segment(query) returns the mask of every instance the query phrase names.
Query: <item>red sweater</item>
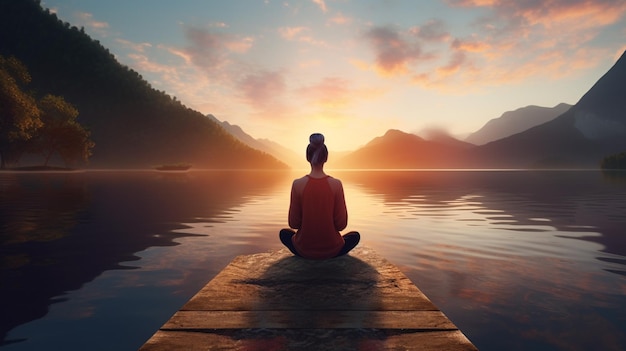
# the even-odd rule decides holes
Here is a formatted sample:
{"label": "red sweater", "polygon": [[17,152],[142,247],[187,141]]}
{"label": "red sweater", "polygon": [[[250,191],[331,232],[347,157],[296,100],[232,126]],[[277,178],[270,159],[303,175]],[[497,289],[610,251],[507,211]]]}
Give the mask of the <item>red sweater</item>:
{"label": "red sweater", "polygon": [[305,258],[318,259],[324,259],[336,256],[344,245],[344,240],[339,231],[344,229],[347,225],[347,212],[342,184],[339,180],[328,176],[321,178],[313,178],[307,175],[294,181],[292,187],[289,214],[289,226],[298,232],[291,238],[298,253]]}

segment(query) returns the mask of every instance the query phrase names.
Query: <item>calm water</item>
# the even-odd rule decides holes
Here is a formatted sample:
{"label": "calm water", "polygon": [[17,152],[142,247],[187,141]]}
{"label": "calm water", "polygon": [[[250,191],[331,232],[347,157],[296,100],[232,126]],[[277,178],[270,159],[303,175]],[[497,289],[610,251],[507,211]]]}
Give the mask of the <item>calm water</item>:
{"label": "calm water", "polygon": [[[362,232],[362,245],[370,246],[397,265],[481,350],[626,350],[626,178],[593,171],[340,171],[331,173],[343,180],[350,217],[348,229]],[[165,174],[152,171],[93,171],[78,173],[0,173],[0,334],[5,350],[136,350],[183,304],[237,255],[281,249],[276,232],[285,226],[290,184],[299,173],[197,171],[180,174]]]}

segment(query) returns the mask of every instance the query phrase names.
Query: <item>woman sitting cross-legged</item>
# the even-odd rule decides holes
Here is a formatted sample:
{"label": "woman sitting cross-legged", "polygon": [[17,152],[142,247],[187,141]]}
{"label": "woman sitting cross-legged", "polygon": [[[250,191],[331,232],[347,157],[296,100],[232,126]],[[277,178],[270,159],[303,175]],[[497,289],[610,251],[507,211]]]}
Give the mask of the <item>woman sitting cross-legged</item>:
{"label": "woman sitting cross-legged", "polygon": [[307,175],[294,181],[292,185],[288,221],[290,227],[297,230],[285,229],[280,230],[280,241],[295,255],[311,259],[326,259],[345,255],[359,243],[360,234],[353,231],[341,236],[340,231],[346,228],[348,217],[343,188],[341,181],[326,174],[323,169],[328,157],[328,150],[324,142],[324,135],[315,133],[309,137],[310,142],[306,151],[307,160],[311,166],[311,172]]}

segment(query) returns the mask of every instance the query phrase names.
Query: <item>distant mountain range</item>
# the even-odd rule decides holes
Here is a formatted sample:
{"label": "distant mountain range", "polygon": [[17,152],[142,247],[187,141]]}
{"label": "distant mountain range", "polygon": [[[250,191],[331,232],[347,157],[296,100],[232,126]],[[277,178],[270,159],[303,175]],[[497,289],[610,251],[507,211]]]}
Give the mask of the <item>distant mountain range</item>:
{"label": "distant mountain range", "polygon": [[473,144],[480,145],[519,133],[554,119],[568,110],[572,105],[561,103],[556,106],[551,108],[531,105],[533,106],[523,107],[513,111],[507,111],[499,117],[488,121],[482,128],[466,137],[465,141]]}
{"label": "distant mountain range", "polygon": [[219,124],[228,132],[240,141],[247,145],[270,155],[284,162],[288,165],[295,168],[307,167],[308,165],[305,158],[304,149],[301,155],[277,143],[267,139],[257,139],[246,133],[239,125],[233,125],[226,121],[221,121],[211,114],[206,117]]}
{"label": "distant mountain range", "polygon": [[577,103],[557,118],[519,133],[478,147],[474,154],[475,164],[492,167],[573,167],[598,168],[603,157],[626,150],[626,99],[624,93],[626,89],[626,53],[624,53],[609,71],[603,75]]}

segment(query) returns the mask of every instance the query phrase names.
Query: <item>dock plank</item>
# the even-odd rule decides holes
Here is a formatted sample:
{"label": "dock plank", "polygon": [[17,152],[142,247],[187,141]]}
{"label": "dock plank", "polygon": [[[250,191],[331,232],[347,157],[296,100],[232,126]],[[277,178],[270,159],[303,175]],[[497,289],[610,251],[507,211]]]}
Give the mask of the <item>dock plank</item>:
{"label": "dock plank", "polygon": [[238,256],[167,321],[142,347],[140,351],[179,350],[329,350],[477,350],[464,335],[399,269],[370,248],[358,247],[347,256],[325,261],[307,260],[293,256],[288,250]]}
{"label": "dock plank", "polygon": [[456,330],[456,326],[440,311],[316,311],[309,310],[305,311],[179,311],[160,329],[167,330],[193,330],[218,329],[269,328],[283,328],[306,329],[329,328],[335,329],[360,328],[403,329],[438,330]]}

